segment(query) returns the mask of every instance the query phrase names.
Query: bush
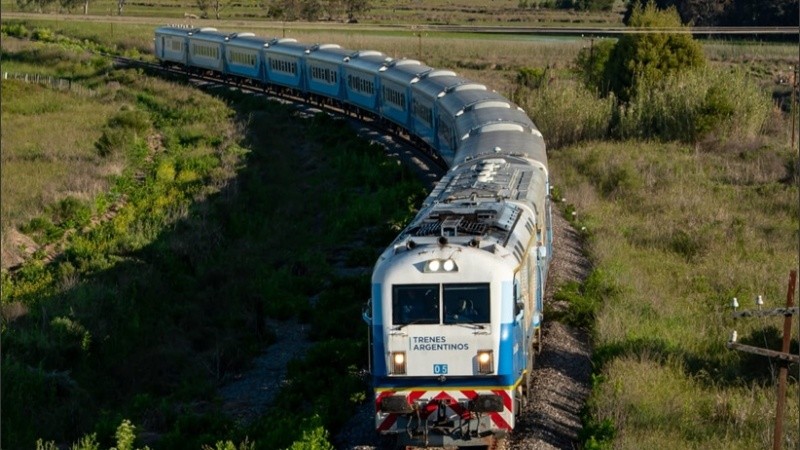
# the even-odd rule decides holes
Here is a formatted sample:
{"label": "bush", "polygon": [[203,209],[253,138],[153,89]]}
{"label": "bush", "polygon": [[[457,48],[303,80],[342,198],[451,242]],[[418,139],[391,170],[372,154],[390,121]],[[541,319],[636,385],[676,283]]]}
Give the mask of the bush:
{"label": "bush", "polygon": [[[705,59],[701,46],[688,34],[655,33],[626,34],[622,36],[614,47],[605,66],[603,85],[608,87],[617,97],[626,102],[632,98],[641,81],[657,82],[670,75],[692,68],[698,68],[705,65]],[[681,28],[680,18],[674,8],[662,12],[651,3],[644,8],[636,7],[632,13],[629,26],[637,28]]]}
{"label": "bush", "polygon": [[0,28],[0,33],[19,38],[24,39],[30,37],[30,31],[21,23],[16,23],[14,24],[3,24]]}
{"label": "bush", "polygon": [[652,81],[640,84],[633,99],[620,110],[619,122],[616,131],[620,138],[656,138],[666,140],[678,140],[686,142],[696,142],[712,134],[722,140],[733,138],[752,138],[760,133],[771,111],[770,97],[743,73],[700,69],[681,74],[676,74],[660,81]]}
{"label": "bush", "polygon": [[547,78],[548,68],[534,68],[524,67],[519,69],[516,78],[516,82],[518,86],[533,88],[539,88],[543,85]]}
{"label": "bush", "polygon": [[102,135],[95,145],[99,155],[105,157],[120,154],[124,154],[140,138],[147,134],[150,129],[151,125],[149,117],[146,112],[136,110],[124,109],[109,120],[103,129]]}
{"label": "bush", "polygon": [[55,223],[64,229],[86,226],[90,221],[92,212],[89,206],[75,197],[70,196],[58,202],[51,210]]}
{"label": "bush", "polygon": [[50,219],[42,217],[37,217],[20,227],[20,231],[31,236],[39,244],[49,243],[58,239],[63,235],[64,230],[54,225]]}
{"label": "bush", "polygon": [[616,43],[611,40],[601,40],[596,43],[592,42],[591,46],[587,48],[582,48],[579,52],[575,62],[579,75],[585,86],[598,92],[605,93],[609,92],[609,85],[608,81],[605,77],[605,68]]}

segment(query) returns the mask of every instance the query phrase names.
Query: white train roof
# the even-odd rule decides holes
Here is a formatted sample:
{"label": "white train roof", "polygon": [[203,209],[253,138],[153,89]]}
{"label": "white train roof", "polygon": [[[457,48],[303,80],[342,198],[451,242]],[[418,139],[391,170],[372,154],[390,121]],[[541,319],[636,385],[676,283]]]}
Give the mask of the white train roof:
{"label": "white train roof", "polygon": [[[506,123],[517,124],[530,129],[536,128],[533,123],[524,111],[515,107],[510,109],[508,102],[481,102],[476,107],[465,113],[460,115],[456,119],[456,128],[460,139],[468,138],[472,131],[481,129],[487,125],[497,123]],[[479,107],[484,105],[488,107]]]}
{"label": "white train roof", "polygon": [[447,91],[461,85],[472,83],[471,80],[458,76],[454,72],[445,70],[435,70],[428,73],[419,81],[412,85],[412,89],[416,95],[423,95],[434,101],[438,98],[445,96]]}
{"label": "white train roof", "polygon": [[545,198],[547,187],[547,176],[545,167],[524,158],[502,155],[478,159],[454,168],[439,182],[423,204],[420,212],[413,221],[398,237],[382,259],[424,245],[462,245],[492,252],[500,256],[513,255],[518,262],[522,260],[527,243],[536,232],[541,233],[544,221],[544,210],[533,203],[533,198]]}
{"label": "white train roof", "polygon": [[440,109],[446,111],[449,116],[456,116],[461,110],[461,113],[474,105],[484,102],[501,102],[507,104],[510,109],[512,107],[512,103],[501,95],[484,87],[484,89],[480,89],[470,84],[473,89],[461,90],[455,90],[447,93],[439,99],[439,105]]}
{"label": "white train roof", "polygon": [[326,62],[334,64],[341,64],[345,58],[351,55],[352,51],[341,47],[335,44],[319,44],[321,45],[316,45],[306,50],[307,58],[310,61],[317,61]]}
{"label": "white train roof", "polygon": [[514,155],[523,156],[538,162],[546,168],[547,160],[544,140],[540,132],[534,128],[527,128],[515,123],[494,123],[472,131],[469,137],[462,140],[453,161],[452,165],[454,166],[476,158],[493,155]]}

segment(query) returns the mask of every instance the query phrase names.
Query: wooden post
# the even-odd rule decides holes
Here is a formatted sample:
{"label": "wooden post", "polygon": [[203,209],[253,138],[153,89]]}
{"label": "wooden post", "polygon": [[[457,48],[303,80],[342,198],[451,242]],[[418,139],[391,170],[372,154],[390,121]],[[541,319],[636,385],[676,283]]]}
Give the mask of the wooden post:
{"label": "wooden post", "polygon": [[791,97],[790,110],[790,115],[792,124],[791,131],[791,148],[794,149],[795,147],[796,126],[795,124],[797,111],[796,110],[796,91],[798,87],[798,81],[797,77],[798,71],[798,66],[792,66],[792,81],[791,85],[792,89]]}
{"label": "wooden post", "polygon": [[[788,361],[784,360],[780,360],[779,379],[778,385],[776,415],[773,444],[773,450],[780,450],[782,447],[783,433],[783,424],[785,413],[786,390],[788,367]],[[788,355],[791,337],[792,317],[787,314],[784,320],[784,325],[782,347],[781,352]],[[790,273],[790,279],[787,294],[786,307],[791,309],[794,305],[794,294],[797,271],[793,269]]]}

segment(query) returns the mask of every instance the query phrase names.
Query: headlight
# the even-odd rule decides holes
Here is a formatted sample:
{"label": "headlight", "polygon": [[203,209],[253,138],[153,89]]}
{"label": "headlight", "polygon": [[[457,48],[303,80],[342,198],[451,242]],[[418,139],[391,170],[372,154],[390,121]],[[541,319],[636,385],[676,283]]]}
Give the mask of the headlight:
{"label": "headlight", "polygon": [[455,268],[455,264],[453,260],[449,259],[443,262],[443,269],[448,272],[452,272]]}
{"label": "headlight", "polygon": [[483,374],[489,374],[493,373],[493,350],[479,350],[477,354],[478,368],[478,373]]}
{"label": "headlight", "polygon": [[441,272],[453,272],[459,270],[454,260],[452,259],[440,260],[442,259],[433,259],[428,261],[427,261],[424,267],[424,272],[428,273]]}
{"label": "headlight", "polygon": [[405,352],[392,352],[391,355],[392,370],[391,371],[392,374],[406,374],[406,365]]}

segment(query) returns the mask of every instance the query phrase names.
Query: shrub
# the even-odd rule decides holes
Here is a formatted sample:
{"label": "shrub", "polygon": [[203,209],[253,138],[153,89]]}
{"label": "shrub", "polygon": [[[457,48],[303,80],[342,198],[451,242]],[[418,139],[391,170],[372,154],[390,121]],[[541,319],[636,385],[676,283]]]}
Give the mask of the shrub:
{"label": "shrub", "polygon": [[547,78],[548,68],[536,68],[524,67],[519,69],[516,78],[516,85],[531,88],[538,88],[543,85]]}
{"label": "shrub", "polygon": [[16,23],[12,24],[3,24],[0,28],[0,32],[9,36],[20,38],[28,38],[30,35],[30,31],[21,23]]}
{"label": "shrub", "polygon": [[91,209],[87,204],[74,197],[70,196],[56,203],[51,209],[55,223],[62,228],[66,229],[84,226],[88,223],[91,218]]}
{"label": "shrub", "polygon": [[148,114],[146,112],[138,110],[126,108],[125,107],[117,114],[108,121],[108,127],[121,127],[130,129],[138,134],[145,134],[150,128],[150,122]]}
{"label": "shrub", "polygon": [[623,138],[656,138],[666,140],[680,140],[686,142],[696,142],[712,133],[721,139],[734,138],[752,138],[760,133],[771,111],[770,99],[759,87],[742,72],[729,72],[705,68],[670,76],[663,80],[643,83],[638,86],[635,97],[620,110],[617,134]]}
{"label": "shrub", "polygon": [[[654,33],[624,34],[613,48],[605,67],[603,83],[623,101],[627,101],[631,99],[641,81],[657,82],[668,76],[690,68],[698,68],[705,65],[705,58],[700,45],[688,34]],[[682,26],[675,8],[660,12],[652,3],[643,8],[639,7],[635,8],[631,16],[629,26],[637,28],[678,28]]]}
{"label": "shrub", "polygon": [[610,40],[601,40],[596,43],[592,42],[589,48],[582,48],[579,52],[575,62],[579,76],[587,87],[601,93],[606,93],[610,90],[608,81],[605,77],[605,69],[616,43]]}
{"label": "shrub", "polygon": [[144,136],[150,129],[151,125],[148,113],[137,110],[124,109],[109,120],[103,129],[102,135],[95,145],[99,155],[105,157],[126,153],[138,139]]}
{"label": "shrub", "polygon": [[64,230],[54,225],[50,219],[42,217],[37,217],[20,227],[20,231],[31,236],[37,243],[42,244],[50,242],[60,238],[63,234]]}

